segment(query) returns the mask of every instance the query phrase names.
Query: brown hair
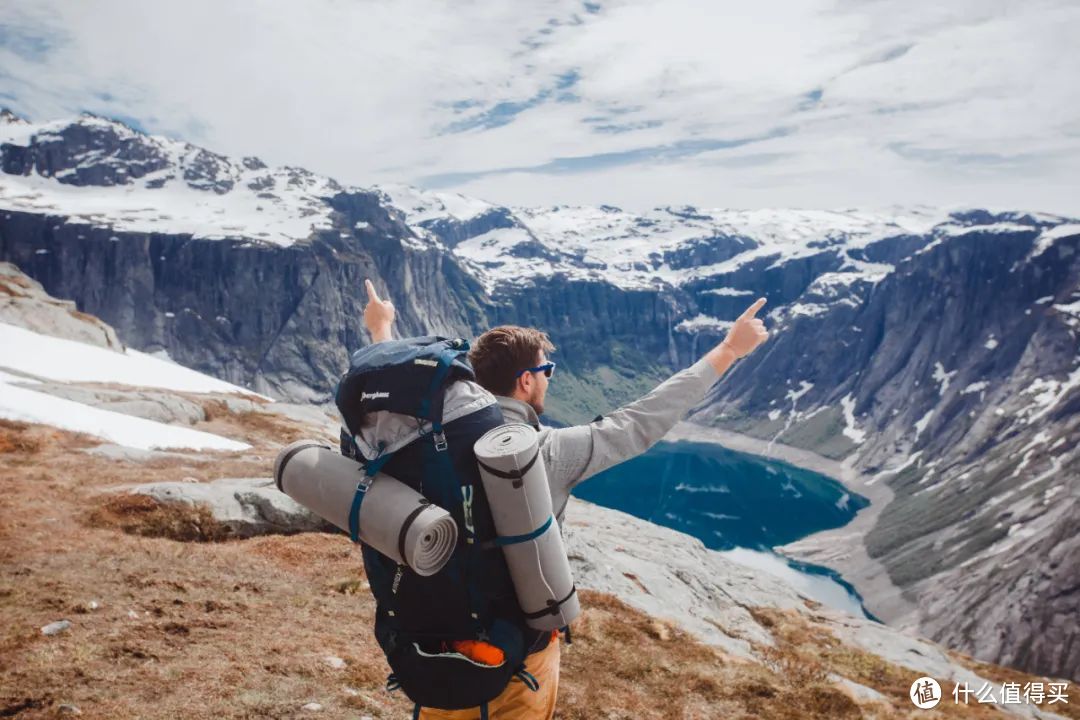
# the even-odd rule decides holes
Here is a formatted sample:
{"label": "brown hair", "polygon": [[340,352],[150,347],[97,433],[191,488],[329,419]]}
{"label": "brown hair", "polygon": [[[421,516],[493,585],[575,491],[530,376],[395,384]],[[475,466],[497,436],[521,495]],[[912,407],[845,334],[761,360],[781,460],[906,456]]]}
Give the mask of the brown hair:
{"label": "brown hair", "polygon": [[522,370],[534,366],[541,351],[549,353],[555,350],[547,334],[534,328],[505,325],[493,328],[484,333],[476,340],[468,354],[479,384],[496,395],[508,395],[513,391],[518,373]]}

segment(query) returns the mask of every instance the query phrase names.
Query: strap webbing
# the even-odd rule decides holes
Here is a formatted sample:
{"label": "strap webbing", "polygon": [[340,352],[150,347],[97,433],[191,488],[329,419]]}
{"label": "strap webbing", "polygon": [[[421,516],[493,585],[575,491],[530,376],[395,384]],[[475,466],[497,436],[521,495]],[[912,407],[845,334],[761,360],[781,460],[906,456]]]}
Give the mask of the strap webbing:
{"label": "strap webbing", "polygon": [[480,707],[480,720],[489,720],[488,707],[488,703],[484,702]]}
{"label": "strap webbing", "polygon": [[420,704],[415,704],[413,709],[412,720],[419,720],[421,708]]}
{"label": "strap webbing", "polygon": [[[360,482],[354,495],[349,515],[349,525],[350,537],[354,543],[359,543],[359,523],[360,509],[367,490],[366,484]],[[368,462],[365,468],[365,475],[370,481],[394,454],[392,452]]]}
{"label": "strap webbing", "polygon": [[494,476],[506,479],[521,479],[533,466],[539,457],[539,449],[536,454],[527,462],[523,468],[513,471],[502,471],[491,467],[478,459],[477,461],[481,468]]}
{"label": "strap webbing", "polygon": [[498,537],[493,540],[496,546],[503,546],[521,543],[536,539],[547,531],[554,521],[554,517],[552,514],[540,527],[530,533],[519,535]]}
{"label": "strap webbing", "polygon": [[441,432],[442,410],[443,398],[442,387],[445,380],[455,359],[468,351],[457,349],[448,349],[441,352],[438,358],[438,366],[433,375],[427,394],[421,402],[419,414],[421,418],[431,418],[436,432]]}
{"label": "strap webbing", "polygon": [[518,679],[525,684],[527,688],[534,692],[538,691],[539,687],[539,683],[537,679],[523,667],[515,673],[514,677]]}
{"label": "strap webbing", "polygon": [[[468,474],[458,474],[448,453],[439,451],[436,445],[424,443],[425,478],[430,478],[434,486],[423,493],[441,508],[452,508],[461,503],[461,488],[471,486]],[[444,569],[454,581],[460,583],[465,590],[471,621],[478,638],[484,631],[484,595],[477,583],[479,554],[475,543],[465,542],[464,552],[455,552]],[[463,527],[469,541],[473,538],[467,527]]]}
{"label": "strap webbing", "polygon": [[576,586],[574,586],[566,597],[558,601],[549,600],[549,605],[545,610],[529,613],[524,613],[524,617],[528,619],[537,619],[545,616],[558,614],[560,606],[568,601],[576,593]]}

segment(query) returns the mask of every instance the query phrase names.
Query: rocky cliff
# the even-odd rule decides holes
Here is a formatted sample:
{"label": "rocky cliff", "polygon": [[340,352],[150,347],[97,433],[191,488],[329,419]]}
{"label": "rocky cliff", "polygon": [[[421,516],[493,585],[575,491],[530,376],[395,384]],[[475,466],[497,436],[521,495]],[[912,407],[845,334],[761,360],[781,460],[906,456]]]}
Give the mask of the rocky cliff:
{"label": "rocky cliff", "polygon": [[881,212],[740,211],[664,208],[637,214],[610,207],[502,208],[468,198],[401,187],[350,188],[295,168],[269,168],[253,157],[237,161],[88,115],[73,122],[31,124],[7,114],[0,121],[0,253],[49,290],[115,325],[121,341],[274,396],[316,402],[328,400],[349,352],[367,341],[360,323],[362,278],[373,277],[399,308],[399,332],[472,335],[497,322],[532,324],[550,331],[563,375],[552,389],[552,418],[579,422],[636,395],[722,338],[734,317],[756,297],[765,295],[770,341],[734,367],[693,417],[700,424],[841,459],[854,471],[850,483],[888,486],[891,502],[879,504],[847,553],[809,542],[787,550],[841,569],[857,585],[879,569],[897,591],[887,598],[862,585],[871,612],[982,656],[1042,672],[1073,673],[1080,664],[1080,576],[1070,556],[1079,540],[1074,505],[1080,489],[1077,455],[1080,224],[1065,218],[1036,213],[916,209]]}

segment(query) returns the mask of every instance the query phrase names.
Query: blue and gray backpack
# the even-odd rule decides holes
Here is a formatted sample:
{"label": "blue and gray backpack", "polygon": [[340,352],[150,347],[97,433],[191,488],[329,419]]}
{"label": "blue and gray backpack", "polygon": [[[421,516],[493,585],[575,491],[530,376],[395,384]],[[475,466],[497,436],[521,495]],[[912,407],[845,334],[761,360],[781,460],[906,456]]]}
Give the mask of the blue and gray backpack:
{"label": "blue and gray backpack", "polygon": [[[501,547],[495,543],[495,530],[472,446],[485,432],[503,423],[502,411],[489,394],[474,386],[480,402],[473,401],[444,414],[444,401],[452,382],[474,382],[475,376],[467,360],[468,341],[427,336],[372,344],[355,352],[336,392],[336,404],[342,416],[341,453],[362,463],[369,478],[382,471],[406,484],[452,515],[458,527],[457,547],[444,569],[425,578],[361,542],[365,569],[376,603],[375,635],[392,671],[387,684],[389,690],[400,688],[415,704],[414,719],[422,706],[444,709],[481,708],[481,718],[487,718],[487,703],[499,695],[511,680],[519,680],[535,691],[537,681],[524,669],[525,656],[546,646],[551,634],[529,629],[517,599]],[[374,445],[361,439],[361,429],[380,410],[412,418],[415,431],[406,438]],[[451,649],[450,640],[481,640],[502,649],[506,661],[497,666],[483,665]],[[352,507],[350,527],[353,542],[359,542],[357,522],[364,492],[359,488]]]}

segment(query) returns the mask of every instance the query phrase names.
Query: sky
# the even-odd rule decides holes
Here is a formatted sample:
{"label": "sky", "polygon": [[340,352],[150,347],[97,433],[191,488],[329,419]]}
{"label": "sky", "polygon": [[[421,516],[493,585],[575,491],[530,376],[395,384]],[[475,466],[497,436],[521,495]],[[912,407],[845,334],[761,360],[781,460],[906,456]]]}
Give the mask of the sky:
{"label": "sky", "polygon": [[1080,3],[1073,0],[765,0],[758,2],[659,0],[491,2],[411,0],[262,0],[231,4],[200,0],[0,0],[0,105],[38,122],[90,111],[232,156],[256,155],[271,164],[297,165],[352,185],[399,183],[459,192],[506,205],[609,204],[632,210],[686,204],[709,208],[790,207],[836,209],[923,205],[1038,210],[1080,217]]}

